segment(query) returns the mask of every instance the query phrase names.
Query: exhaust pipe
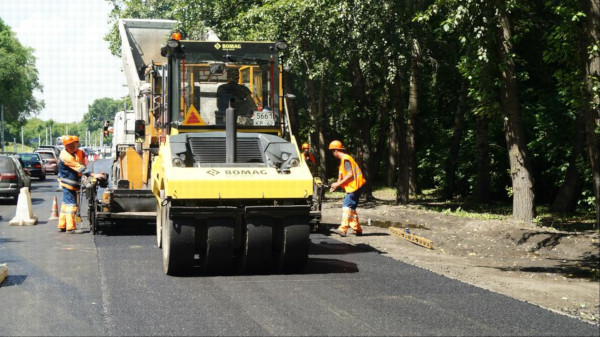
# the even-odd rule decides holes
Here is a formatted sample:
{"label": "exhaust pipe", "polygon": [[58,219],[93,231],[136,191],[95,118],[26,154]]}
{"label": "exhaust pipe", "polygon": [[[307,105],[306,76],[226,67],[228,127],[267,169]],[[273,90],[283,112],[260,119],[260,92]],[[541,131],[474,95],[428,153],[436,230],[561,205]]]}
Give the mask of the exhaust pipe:
{"label": "exhaust pipe", "polygon": [[230,106],[226,110],[226,143],[226,163],[235,163],[236,157],[236,143],[237,133],[236,126],[235,109],[231,107],[231,103]]}

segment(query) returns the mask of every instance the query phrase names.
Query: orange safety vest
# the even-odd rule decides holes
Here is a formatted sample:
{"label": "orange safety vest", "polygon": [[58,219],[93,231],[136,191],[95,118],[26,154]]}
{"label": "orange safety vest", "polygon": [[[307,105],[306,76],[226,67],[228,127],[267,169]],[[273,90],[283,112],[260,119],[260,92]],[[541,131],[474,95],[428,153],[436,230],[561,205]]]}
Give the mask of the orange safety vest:
{"label": "orange safety vest", "polygon": [[83,150],[82,149],[78,149],[74,155],[76,161],[85,166],[88,164],[87,156]]}
{"label": "orange safety vest", "polygon": [[312,153],[309,152],[306,154],[303,153],[305,161],[308,165],[312,166],[316,166],[316,161]]}
{"label": "orange safety vest", "polygon": [[353,158],[349,155],[344,153],[340,161],[339,172],[339,179],[343,179],[348,173],[344,166],[344,161],[348,161],[351,165],[351,169],[353,173],[353,178],[345,183],[345,184],[341,186],[345,189],[346,193],[351,193],[361,188],[366,182],[361,170],[358,165]]}

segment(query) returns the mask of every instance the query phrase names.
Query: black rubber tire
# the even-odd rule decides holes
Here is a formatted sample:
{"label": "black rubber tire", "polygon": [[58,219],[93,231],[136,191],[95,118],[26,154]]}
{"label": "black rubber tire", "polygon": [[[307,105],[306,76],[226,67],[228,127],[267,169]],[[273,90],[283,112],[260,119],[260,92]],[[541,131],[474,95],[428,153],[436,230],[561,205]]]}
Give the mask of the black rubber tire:
{"label": "black rubber tire", "polygon": [[96,213],[95,204],[95,202],[93,206],[90,206],[88,215],[90,228],[90,233],[94,235],[96,235],[98,231],[98,227]]}
{"label": "black rubber tire", "polygon": [[202,266],[203,272],[211,274],[216,273],[222,273],[228,271],[233,267],[234,255],[234,228],[235,218],[212,218],[207,220],[205,242],[205,252],[203,257]]}
{"label": "black rubber tire", "polygon": [[42,175],[39,177],[39,181],[45,181],[46,179],[46,175]]}
{"label": "black rubber tire", "polygon": [[13,199],[12,201],[14,205],[17,205],[18,203],[19,193],[13,195]]}
{"label": "black rubber tire", "polygon": [[308,259],[308,249],[310,240],[309,236],[310,232],[310,226],[308,223],[309,217],[299,216],[297,217],[289,217],[285,219],[283,224],[276,236],[278,242],[276,244],[276,258],[274,267],[276,272],[291,273],[301,272],[304,268]]}
{"label": "black rubber tire", "polygon": [[170,204],[165,205],[165,223],[163,223],[162,240],[163,266],[164,273],[168,275],[181,275],[190,271],[193,265],[194,253],[194,225],[191,223],[192,219],[182,218],[177,217],[173,219],[169,219],[170,208]]}
{"label": "black rubber tire", "polygon": [[244,237],[244,243],[239,266],[240,272],[247,273],[264,273],[269,271],[272,265],[273,249],[273,244],[272,240],[273,234],[273,226],[272,219],[268,217],[252,217],[247,219],[246,229]]}
{"label": "black rubber tire", "polygon": [[156,210],[156,238],[157,246],[160,250],[162,247],[162,231],[163,223],[165,223],[164,217],[165,215],[165,207],[161,206],[162,202],[164,199],[164,194],[165,194],[164,190],[161,190],[159,196],[161,201],[157,201]]}

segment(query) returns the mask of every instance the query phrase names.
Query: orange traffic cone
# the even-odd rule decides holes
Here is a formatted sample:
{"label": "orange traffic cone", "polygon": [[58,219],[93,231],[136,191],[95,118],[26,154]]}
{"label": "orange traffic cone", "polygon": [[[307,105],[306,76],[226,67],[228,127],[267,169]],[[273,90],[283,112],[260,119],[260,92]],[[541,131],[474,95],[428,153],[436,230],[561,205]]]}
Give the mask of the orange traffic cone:
{"label": "orange traffic cone", "polygon": [[54,196],[53,201],[52,211],[49,219],[47,220],[52,220],[59,219],[59,216],[57,202],[57,198],[58,197]]}

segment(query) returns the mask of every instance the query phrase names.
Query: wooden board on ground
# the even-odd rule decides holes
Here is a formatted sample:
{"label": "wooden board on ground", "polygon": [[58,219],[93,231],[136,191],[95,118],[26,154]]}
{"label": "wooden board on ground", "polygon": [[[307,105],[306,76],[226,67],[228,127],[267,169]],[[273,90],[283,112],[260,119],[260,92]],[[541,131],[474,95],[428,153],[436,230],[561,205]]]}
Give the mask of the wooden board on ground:
{"label": "wooden board on ground", "polygon": [[403,229],[399,228],[389,227],[391,234],[405,239],[411,242],[429,249],[433,249],[433,242],[430,240],[410,233],[406,233]]}
{"label": "wooden board on ground", "polygon": [[0,264],[0,285],[3,282],[8,275],[8,268],[6,264]]}

